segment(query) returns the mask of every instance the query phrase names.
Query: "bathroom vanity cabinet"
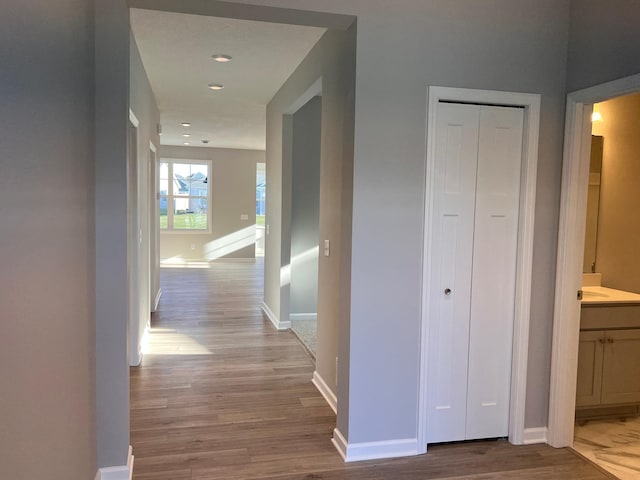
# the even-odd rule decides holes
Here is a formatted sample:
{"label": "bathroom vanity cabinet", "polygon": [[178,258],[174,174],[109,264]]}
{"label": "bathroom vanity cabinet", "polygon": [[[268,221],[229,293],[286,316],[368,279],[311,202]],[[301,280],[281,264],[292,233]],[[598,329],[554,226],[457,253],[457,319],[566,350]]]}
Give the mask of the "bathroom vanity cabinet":
{"label": "bathroom vanity cabinet", "polygon": [[640,404],[640,305],[600,306],[582,306],[579,348],[576,407],[589,407]]}

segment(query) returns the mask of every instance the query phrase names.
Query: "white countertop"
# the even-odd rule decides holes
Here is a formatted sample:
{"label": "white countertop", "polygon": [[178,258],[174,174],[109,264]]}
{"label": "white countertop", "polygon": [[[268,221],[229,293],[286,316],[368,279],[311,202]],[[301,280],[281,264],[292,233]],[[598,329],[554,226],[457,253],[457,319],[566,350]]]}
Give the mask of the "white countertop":
{"label": "white countertop", "polygon": [[640,294],[598,286],[583,286],[582,289],[583,293],[582,304],[596,304],[635,303],[640,304]]}

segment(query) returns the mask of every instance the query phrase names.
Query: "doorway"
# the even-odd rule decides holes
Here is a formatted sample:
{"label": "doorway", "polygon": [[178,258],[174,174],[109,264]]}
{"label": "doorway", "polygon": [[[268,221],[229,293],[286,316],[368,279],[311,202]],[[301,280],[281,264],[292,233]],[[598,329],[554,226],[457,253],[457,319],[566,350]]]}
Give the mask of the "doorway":
{"label": "doorway", "polygon": [[264,257],[265,251],[265,234],[266,212],[266,165],[263,161],[256,164],[256,230],[255,253],[256,257]]}
{"label": "doorway", "polygon": [[[425,211],[425,242],[423,272],[423,306],[419,424],[419,445],[426,451],[427,442],[448,440],[439,440],[437,421],[429,412],[433,397],[430,393],[434,371],[438,370],[437,357],[432,336],[437,330],[438,320],[433,309],[445,304],[440,295],[450,298],[455,287],[445,286],[441,289],[433,274],[439,253],[439,247],[434,240],[441,234],[435,235],[438,227],[438,159],[437,142],[439,118],[443,113],[440,107],[449,103],[475,104],[473,108],[480,109],[479,105],[522,107],[522,143],[517,149],[521,154],[521,168],[515,180],[520,192],[515,193],[517,216],[514,238],[515,288],[513,292],[513,341],[509,348],[508,362],[509,370],[500,375],[509,377],[506,397],[510,398],[510,404],[505,413],[508,437],[511,442],[517,444],[528,442],[524,426],[524,406],[526,390],[526,377],[531,281],[531,270],[534,210],[540,99],[540,95],[511,93],[439,87],[429,87],[427,175],[427,196]],[[455,371],[455,375],[463,375],[457,380],[466,390],[467,378],[466,372]],[[450,398],[464,402],[466,412],[466,393],[461,401],[462,392],[451,392]],[[460,235],[468,241],[474,227],[471,223],[471,231]],[[475,175],[473,165],[469,170]],[[475,199],[470,204],[475,205]]]}
{"label": "doorway", "polygon": [[591,134],[591,117],[593,104],[627,94],[640,91],[640,75],[635,75],[568,94],[564,152],[556,279],[556,287],[554,315],[548,435],[548,443],[555,447],[573,446],[577,380],[581,301],[575,293],[581,290],[584,248],[574,248],[585,243],[586,212],[589,177]]}
{"label": "doorway", "polygon": [[140,331],[141,316],[140,281],[141,234],[140,229],[140,216],[138,172],[138,132],[139,122],[134,113],[130,111],[129,126],[128,159],[127,190],[128,202],[128,223],[127,248],[129,257],[128,268],[128,298],[129,350],[129,364],[133,366],[139,365],[142,359],[141,343],[142,335]]}
{"label": "doorway", "polygon": [[317,94],[292,115],[291,209],[290,277],[290,318],[292,330],[315,359],[317,347],[318,271],[320,233],[319,226],[320,204],[320,180],[322,97]]}

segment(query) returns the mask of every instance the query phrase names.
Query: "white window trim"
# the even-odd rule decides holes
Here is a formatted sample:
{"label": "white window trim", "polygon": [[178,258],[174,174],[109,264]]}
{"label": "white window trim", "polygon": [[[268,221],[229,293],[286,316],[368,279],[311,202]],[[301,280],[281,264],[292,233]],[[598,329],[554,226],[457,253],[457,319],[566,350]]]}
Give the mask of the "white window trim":
{"label": "white window trim", "polygon": [[[158,202],[163,195],[160,195],[160,165],[163,163],[171,163],[196,164],[207,165],[207,175],[209,187],[207,193],[207,229],[187,229],[159,228],[161,234],[176,235],[186,234],[189,235],[203,235],[212,233],[212,185],[211,181],[212,175],[212,161],[208,160],[203,160],[179,158],[160,158],[158,161]],[[168,186],[169,190],[167,196],[167,213],[169,212],[170,198],[175,198],[173,195],[173,183],[171,178],[169,178]]]}

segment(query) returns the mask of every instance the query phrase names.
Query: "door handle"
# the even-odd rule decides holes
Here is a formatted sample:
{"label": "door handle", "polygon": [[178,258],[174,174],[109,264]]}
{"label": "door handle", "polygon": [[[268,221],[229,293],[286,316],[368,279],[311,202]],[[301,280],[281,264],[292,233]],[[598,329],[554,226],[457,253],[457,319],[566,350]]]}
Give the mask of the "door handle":
{"label": "door handle", "polygon": [[448,296],[452,293],[452,290],[449,288],[445,288],[444,293],[447,297]]}

